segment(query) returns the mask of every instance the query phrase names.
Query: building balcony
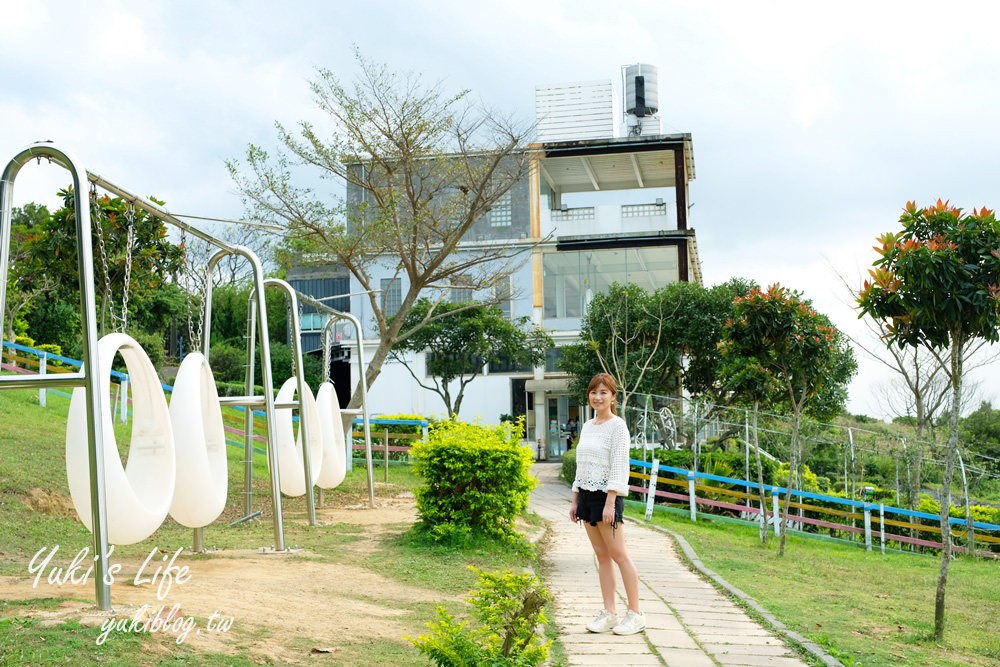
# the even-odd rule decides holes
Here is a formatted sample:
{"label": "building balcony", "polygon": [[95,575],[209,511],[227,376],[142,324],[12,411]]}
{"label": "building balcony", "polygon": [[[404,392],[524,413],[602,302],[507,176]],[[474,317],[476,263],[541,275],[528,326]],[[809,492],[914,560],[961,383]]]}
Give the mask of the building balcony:
{"label": "building balcony", "polygon": [[677,220],[674,203],[661,200],[652,203],[588,206],[590,207],[566,207],[554,210],[542,209],[541,216],[541,236],[566,236],[609,235],[651,232],[677,229]]}

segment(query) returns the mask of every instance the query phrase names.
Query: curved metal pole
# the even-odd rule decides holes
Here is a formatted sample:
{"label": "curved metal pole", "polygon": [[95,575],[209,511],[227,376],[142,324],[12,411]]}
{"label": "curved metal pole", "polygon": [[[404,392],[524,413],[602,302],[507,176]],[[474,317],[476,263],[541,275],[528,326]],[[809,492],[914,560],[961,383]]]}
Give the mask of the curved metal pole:
{"label": "curved metal pole", "polygon": [[112,428],[102,422],[104,396],[100,392],[95,288],[94,283],[90,210],[89,202],[85,200],[87,173],[66,153],[48,142],[32,144],[13,158],[6,166],[0,186],[0,314],[4,313],[12,219],[13,184],[20,168],[32,159],[46,158],[70,171],[73,182],[79,267],[81,323],[84,344],[83,351],[83,366],[76,385],[85,387],[87,404],[88,462],[90,477],[92,531],[94,551],[94,577],[97,607],[101,610],[110,610],[110,586],[107,582],[108,562],[108,541],[106,497],[103,448],[105,427]]}
{"label": "curved metal pole", "polygon": [[316,526],[315,504],[308,436],[315,425],[309,423],[306,413],[304,396],[307,389],[305,377],[301,344],[301,329],[298,308],[297,292],[290,284],[283,280],[276,278],[267,278],[264,282],[265,287],[277,287],[284,291],[290,308],[292,312],[291,320],[292,332],[291,336],[293,356],[295,363],[299,411],[299,431],[302,443],[303,469],[306,493],[306,502],[310,526]]}
{"label": "curved metal pole", "polygon": [[[852,428],[848,428],[848,438],[850,457],[850,478],[851,486],[848,497],[853,501],[856,497],[856,478],[855,451],[853,437],[853,432]],[[848,495],[847,482],[847,463],[845,459],[845,495]],[[851,522],[852,528],[855,527],[855,520],[852,518]],[[854,541],[855,534],[852,531],[851,538]]]}
{"label": "curved metal pole", "polygon": [[975,545],[975,527],[971,515],[968,483],[963,458],[960,451],[956,450],[956,452],[962,477],[963,486],[965,501],[965,510],[968,547],[971,554],[975,556],[976,552]]}
{"label": "curved metal pole", "polygon": [[[253,406],[244,406],[244,465],[245,491],[244,516],[248,517],[253,514],[252,503],[253,455]],[[255,292],[248,296],[248,318],[246,334],[248,343],[246,351],[247,357],[245,380],[245,396],[252,396],[254,392],[254,378],[255,362],[254,345],[250,342],[253,338],[256,325]]]}
{"label": "curved metal pole", "polygon": [[[268,430],[268,457],[276,456],[273,437],[274,397],[270,367],[270,355],[263,285],[263,267],[256,253],[244,246],[231,244],[202,231],[171,214],[161,206],[143,197],[134,194],[94,172],[86,172],[88,180],[106,190],[129,201],[134,206],[157,218],[199,238],[220,249],[211,259],[207,268],[203,344],[204,353],[207,359],[210,347],[211,297],[212,283],[211,276],[222,257],[235,254],[245,258],[252,264],[258,305],[261,313],[258,323],[258,336],[261,342],[262,370],[265,394],[263,401]],[[276,463],[270,459],[274,515],[275,551],[285,551],[284,545],[279,478]],[[251,396],[253,387],[252,372],[248,384],[248,395],[242,402],[250,408],[250,403],[258,404],[256,397]],[[196,529],[195,538],[196,548],[200,543],[200,532]],[[252,415],[250,421],[250,441],[252,445]],[[242,401],[230,401],[231,404],[238,404]],[[254,354],[251,348],[247,355]]]}
{"label": "curved metal pole", "polygon": [[[264,274],[261,262],[253,251],[243,246],[231,246],[214,254],[208,264],[208,273],[214,276],[214,270],[222,258],[230,254],[237,254],[248,260],[253,267],[255,304],[261,314],[257,319],[257,336],[260,342],[260,348],[265,419],[267,424],[267,454],[270,467],[275,547],[275,551],[285,551],[281,508],[280,475],[278,468],[275,432],[274,394],[271,367],[268,327],[264,294]],[[212,281],[208,281],[206,288],[206,305],[205,310],[206,322],[210,322],[211,308]],[[209,333],[204,333],[204,344],[209,345]]]}
{"label": "curved metal pole", "polygon": [[[364,359],[364,343],[361,323],[354,315],[336,310],[316,299],[307,295],[297,292],[299,298],[302,302],[325,312],[331,315],[331,320],[327,322],[324,332],[324,337],[335,319],[345,319],[352,323],[355,329],[358,352],[359,379],[361,388],[362,402],[361,408],[365,443],[365,450],[370,507],[375,507],[374,492],[373,469],[370,423],[368,409],[366,367]],[[350,453],[348,453],[348,462],[350,462]],[[350,434],[346,438],[350,440]]]}
{"label": "curved metal pole", "polygon": [[357,340],[359,367],[359,377],[362,393],[362,404],[364,435],[365,440],[367,473],[369,485],[369,499],[370,507],[374,507],[373,465],[371,444],[370,421],[368,412],[366,366],[364,360],[364,344],[361,323],[356,317],[348,313],[341,313],[342,317],[352,322],[357,332]]}

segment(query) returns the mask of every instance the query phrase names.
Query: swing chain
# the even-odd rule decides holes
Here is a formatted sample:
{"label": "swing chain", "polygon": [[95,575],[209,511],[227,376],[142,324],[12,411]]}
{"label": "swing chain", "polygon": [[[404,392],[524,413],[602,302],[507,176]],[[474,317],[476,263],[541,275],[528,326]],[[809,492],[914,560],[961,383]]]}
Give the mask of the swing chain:
{"label": "swing chain", "polygon": [[[204,287],[200,290],[199,297],[199,301],[198,305],[199,309],[195,330],[192,335],[196,348],[200,350],[202,346],[203,333],[205,316],[205,306],[206,308],[205,297],[206,293]],[[207,275],[205,279],[207,280]]]}
{"label": "swing chain", "polygon": [[192,295],[192,284],[197,288],[197,283],[193,278],[193,272],[190,267],[188,255],[190,250],[187,244],[187,237],[186,230],[181,229],[181,245],[184,249],[183,264],[183,269],[185,285],[185,297],[188,333],[191,338],[191,350],[201,351],[204,320],[204,290],[200,290],[202,294],[199,305],[199,314],[196,326],[193,320],[191,303]]}
{"label": "swing chain", "polygon": [[103,215],[97,194],[96,184],[92,182],[90,186],[90,203],[92,211],[92,225],[96,230],[98,241],[99,255],[103,272],[105,292],[102,301],[108,300],[104,310],[112,312],[112,320],[116,320],[113,304],[110,303],[112,292],[110,282],[108,261],[102,219],[103,221]]}
{"label": "swing chain", "polygon": [[131,277],[133,262],[133,251],[135,243],[136,231],[136,215],[134,201],[129,201],[127,205],[125,216],[125,220],[127,228],[127,238],[126,259],[124,281],[122,300],[122,309],[120,321],[121,325],[121,331],[125,331],[127,325],[128,307]]}

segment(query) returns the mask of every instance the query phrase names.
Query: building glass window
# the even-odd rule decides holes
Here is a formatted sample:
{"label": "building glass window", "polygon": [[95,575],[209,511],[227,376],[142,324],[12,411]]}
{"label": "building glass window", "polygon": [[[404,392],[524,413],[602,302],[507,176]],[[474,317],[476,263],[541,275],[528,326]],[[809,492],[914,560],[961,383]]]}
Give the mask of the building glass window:
{"label": "building glass window", "polygon": [[451,281],[452,288],[451,289],[450,299],[452,303],[458,303],[470,301],[474,300],[474,291],[471,286],[471,280],[464,276],[456,276]]}
{"label": "building glass window", "polygon": [[497,359],[490,362],[488,367],[491,374],[508,373],[529,373],[533,370],[533,366],[529,363],[516,363],[509,357],[502,355]]}
{"label": "building glass window", "polygon": [[389,279],[385,278],[381,279],[382,301],[382,305],[383,313],[388,317],[394,316],[399,310],[401,306],[401,279],[397,277]]}
{"label": "building glass window", "polygon": [[300,328],[303,332],[308,331],[318,331],[323,329],[329,318],[329,314],[323,313],[303,313],[300,318]]}
{"label": "building glass window", "polygon": [[678,280],[678,253],[675,245],[663,245],[599,250],[561,251],[545,253],[543,262],[544,318],[581,318],[594,295],[606,292],[612,283],[628,284],[633,282],[649,292]]}
{"label": "building glass window", "polygon": [[489,213],[490,223],[491,227],[510,227],[512,223],[512,196],[510,190],[501,196],[493,205]]}
{"label": "building glass window", "polygon": [[512,295],[511,276],[504,276],[497,285],[494,286],[494,296],[497,301],[497,304],[507,319],[512,318]]}
{"label": "building glass window", "polygon": [[546,372],[560,372],[564,369],[561,368],[561,361],[563,356],[563,352],[562,348],[556,347],[546,351],[546,357],[545,364]]}

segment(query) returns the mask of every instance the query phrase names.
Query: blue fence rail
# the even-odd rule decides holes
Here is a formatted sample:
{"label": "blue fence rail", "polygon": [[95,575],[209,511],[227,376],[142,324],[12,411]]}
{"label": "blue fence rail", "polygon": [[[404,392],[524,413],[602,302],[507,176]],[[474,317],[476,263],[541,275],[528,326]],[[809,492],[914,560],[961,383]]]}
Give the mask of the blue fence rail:
{"label": "blue fence rail", "polygon": [[[789,500],[791,528],[814,534],[825,528],[833,536],[839,533],[863,536],[866,547],[871,550],[873,542],[877,539],[883,552],[888,542],[927,548],[942,548],[940,521],[938,515],[878,503],[793,489]],[[640,483],[630,486],[630,490],[645,497],[648,519],[656,502],[681,504],[687,507],[692,521],[709,514],[728,513],[752,523],[760,523],[764,514],[761,507],[761,486],[755,482],[668,466],[660,466],[656,458],[651,462],[631,459],[632,478]],[[961,551],[976,545],[1000,556],[1000,524],[950,517],[949,524],[951,536],[964,541],[955,548]],[[769,521],[776,535],[780,533],[780,523],[777,519],[788,491],[785,487],[764,484],[763,494],[770,513]]]}

